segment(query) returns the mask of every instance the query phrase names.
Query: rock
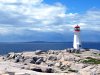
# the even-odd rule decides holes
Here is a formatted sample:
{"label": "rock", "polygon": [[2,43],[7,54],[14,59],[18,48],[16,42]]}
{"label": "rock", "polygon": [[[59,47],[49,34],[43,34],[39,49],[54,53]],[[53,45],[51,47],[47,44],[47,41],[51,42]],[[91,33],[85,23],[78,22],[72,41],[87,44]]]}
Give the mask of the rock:
{"label": "rock", "polygon": [[61,65],[60,68],[63,72],[65,70],[69,67],[66,65]]}
{"label": "rock", "polygon": [[43,63],[43,58],[39,58],[35,63],[36,64],[41,64],[42,61]]}
{"label": "rock", "polygon": [[75,53],[80,53],[80,49],[75,49]]}
{"label": "rock", "polygon": [[31,58],[27,58],[29,59],[25,59],[24,63],[30,63],[35,64],[35,61]]}
{"label": "rock", "polygon": [[100,63],[97,68],[96,73],[98,75],[100,75]]}
{"label": "rock", "polygon": [[35,53],[37,55],[42,53],[44,51],[40,50],[36,50]]}
{"label": "rock", "polygon": [[39,58],[35,56],[36,57],[32,57],[32,59],[36,62]]}
{"label": "rock", "polygon": [[75,61],[75,56],[74,55],[70,55],[68,56],[64,56],[64,61]]}
{"label": "rock", "polygon": [[25,61],[23,62],[28,63],[37,64],[41,64],[41,62],[45,62],[44,61],[43,57],[39,57],[35,56],[31,58],[25,58]]}
{"label": "rock", "polygon": [[24,62],[24,57],[20,55],[16,55],[15,58],[15,62]]}
{"label": "rock", "polygon": [[70,67],[71,69],[78,70],[82,69],[88,66],[89,65],[85,64],[79,63],[81,64],[77,63],[79,64],[72,64]]}
{"label": "rock", "polygon": [[54,54],[54,50],[50,50],[49,49],[48,54]]}
{"label": "rock", "polygon": [[14,61],[15,63],[19,62],[19,58],[16,57]]}
{"label": "rock", "polygon": [[67,51],[65,52],[74,53],[80,53],[80,49],[69,48],[65,50]]}
{"label": "rock", "polygon": [[79,74],[82,75],[95,75],[97,74],[93,74],[89,71],[80,71]]}
{"label": "rock", "polygon": [[47,57],[43,57],[43,62],[46,62],[47,61]]}
{"label": "rock", "polygon": [[59,67],[63,64],[60,62],[59,62],[55,63],[56,68],[57,67]]}
{"label": "rock", "polygon": [[40,67],[36,67],[31,69],[33,71],[39,72],[42,72],[42,69]]}
{"label": "rock", "polygon": [[96,74],[99,75],[100,75],[100,69],[97,69]]}
{"label": "rock", "polygon": [[55,62],[49,62],[46,64],[50,67],[55,65]]}
{"label": "rock", "polygon": [[100,75],[96,73],[97,69],[98,68],[94,65],[89,65],[91,66],[88,66],[84,68],[79,70],[79,73],[82,75]]}
{"label": "rock", "polygon": [[54,69],[50,67],[41,67],[42,71],[42,72],[47,73],[54,73]]}
{"label": "rock", "polygon": [[85,52],[87,50],[85,49],[80,49],[81,52]]}
{"label": "rock", "polygon": [[73,48],[68,48],[66,51],[70,53],[75,53],[75,49]]}
{"label": "rock", "polygon": [[15,75],[15,73],[13,72],[6,72],[6,74],[11,75]]}
{"label": "rock", "polygon": [[24,73],[15,73],[15,75],[30,75],[32,74]]}
{"label": "rock", "polygon": [[55,71],[51,68],[47,68],[45,72],[48,73],[53,73]]}
{"label": "rock", "polygon": [[53,68],[49,67],[35,67],[30,69],[33,71],[40,72],[49,73],[53,73],[54,72]]}
{"label": "rock", "polygon": [[13,58],[14,60],[15,56],[15,54],[16,53],[12,52],[8,54],[8,58],[12,58],[11,59]]}
{"label": "rock", "polygon": [[13,52],[9,53],[8,54],[3,56],[3,58],[5,61],[10,59],[14,59],[15,57],[15,53]]}
{"label": "rock", "polygon": [[60,60],[62,57],[62,53],[59,53],[57,56],[57,60]]}
{"label": "rock", "polygon": [[56,56],[52,56],[52,55],[48,57],[48,60],[56,61],[57,59],[57,57]]}
{"label": "rock", "polygon": [[93,54],[100,54],[100,50],[92,49],[89,50],[92,51]]}
{"label": "rock", "polygon": [[[10,53],[6,56],[5,57],[3,56],[1,56],[0,65],[0,70],[2,70],[12,72],[17,71],[19,72],[19,75],[20,75],[22,71],[22,75],[26,75],[24,74],[27,73],[31,75],[32,75],[37,74],[35,75],[45,74],[54,73],[52,74],[56,73],[58,75],[58,73],[62,75],[66,74],[67,75],[100,75],[100,64],[87,64],[80,62],[83,60],[89,58],[87,59],[91,58],[100,59],[99,53],[97,56],[96,54],[100,52],[92,50],[90,51],[84,51],[84,48],[82,53],[82,50],[80,54],[74,53],[75,51],[76,53],[76,50],[72,48],[69,48],[69,51],[68,48],[65,52],[65,50],[56,51],[52,50],[53,51],[48,51],[48,54],[40,51],[30,52],[26,52],[24,53],[23,51],[23,54],[19,53]],[[2,57],[4,57],[5,60],[8,60],[6,61],[2,60]],[[14,62],[11,61],[15,60],[14,61]],[[33,71],[38,71],[36,72]],[[15,73],[15,75],[16,75],[16,72]],[[38,72],[43,72],[41,73]],[[1,73],[0,75],[2,75]],[[52,54],[49,54],[50,53]],[[14,63],[15,62],[17,63]],[[31,73],[32,71],[32,74]]]}
{"label": "rock", "polygon": [[85,49],[84,47],[85,51],[90,51],[90,49],[86,48]]}

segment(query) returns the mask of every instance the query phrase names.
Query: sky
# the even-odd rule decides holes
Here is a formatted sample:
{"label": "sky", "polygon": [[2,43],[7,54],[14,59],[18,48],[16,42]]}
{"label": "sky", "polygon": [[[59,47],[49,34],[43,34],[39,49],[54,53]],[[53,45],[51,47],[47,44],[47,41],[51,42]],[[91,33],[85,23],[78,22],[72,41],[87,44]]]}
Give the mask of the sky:
{"label": "sky", "polygon": [[74,30],[74,26],[78,24],[81,28],[80,37],[81,35],[81,40],[85,42],[100,42],[100,4],[100,0],[0,0],[0,42],[23,42],[36,41],[40,41],[59,42],[68,42],[73,41]]}

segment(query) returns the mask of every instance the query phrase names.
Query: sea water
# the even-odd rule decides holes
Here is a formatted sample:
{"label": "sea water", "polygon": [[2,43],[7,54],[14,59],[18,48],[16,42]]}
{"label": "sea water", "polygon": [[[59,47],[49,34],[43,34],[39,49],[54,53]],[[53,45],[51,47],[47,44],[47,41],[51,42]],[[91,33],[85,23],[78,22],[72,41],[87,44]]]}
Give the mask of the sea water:
{"label": "sea water", "polygon": [[[72,48],[72,44],[73,46],[72,42],[50,42],[46,43],[0,43],[0,54],[6,54],[10,52],[19,52],[28,51],[41,50],[62,50],[68,48]],[[100,43],[94,42],[84,42],[83,44],[82,42],[82,47],[85,48],[98,49],[100,50]]]}

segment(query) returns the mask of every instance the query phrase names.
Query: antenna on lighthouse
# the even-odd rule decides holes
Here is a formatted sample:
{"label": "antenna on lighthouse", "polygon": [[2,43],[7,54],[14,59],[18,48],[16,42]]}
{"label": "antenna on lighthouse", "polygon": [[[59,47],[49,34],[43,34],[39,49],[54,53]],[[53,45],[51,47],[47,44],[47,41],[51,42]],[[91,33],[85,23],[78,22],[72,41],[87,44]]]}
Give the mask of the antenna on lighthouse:
{"label": "antenna on lighthouse", "polygon": [[81,44],[80,33],[80,26],[78,25],[77,24],[74,28],[74,34],[73,47],[74,49],[79,50],[81,48]]}

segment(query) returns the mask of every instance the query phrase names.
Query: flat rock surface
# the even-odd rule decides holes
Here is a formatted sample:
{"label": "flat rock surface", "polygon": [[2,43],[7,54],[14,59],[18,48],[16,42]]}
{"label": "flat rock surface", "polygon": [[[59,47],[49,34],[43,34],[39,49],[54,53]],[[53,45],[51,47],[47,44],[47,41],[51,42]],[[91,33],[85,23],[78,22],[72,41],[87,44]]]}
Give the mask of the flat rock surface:
{"label": "flat rock surface", "polygon": [[[48,74],[53,75],[100,75],[100,50],[96,50],[92,49],[88,50],[82,49],[82,52],[81,49],[79,53],[77,53],[74,51],[70,51],[70,49],[65,49],[67,50],[53,50],[43,51],[39,50],[31,52],[13,53],[15,52],[10,53],[6,54],[8,55],[0,56],[0,75],[50,75]],[[73,50],[75,49],[71,49],[72,50]]]}

